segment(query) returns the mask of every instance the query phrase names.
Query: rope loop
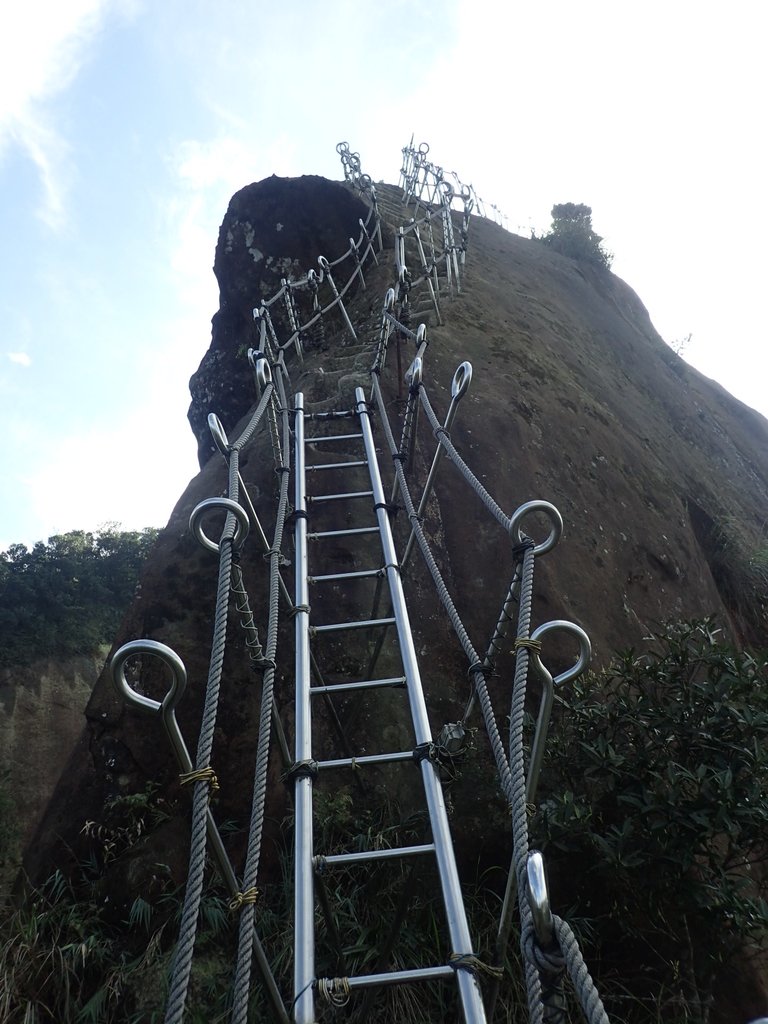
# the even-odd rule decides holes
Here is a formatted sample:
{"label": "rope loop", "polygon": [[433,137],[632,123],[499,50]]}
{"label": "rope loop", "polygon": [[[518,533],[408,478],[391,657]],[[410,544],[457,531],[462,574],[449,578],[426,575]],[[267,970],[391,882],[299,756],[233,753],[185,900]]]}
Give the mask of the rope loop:
{"label": "rope loop", "polygon": [[513,650],[516,651],[522,648],[533,651],[538,654],[542,649],[542,642],[531,638],[519,637],[514,641]]}
{"label": "rope loop", "polygon": [[536,547],[535,541],[530,537],[524,535],[523,539],[512,547],[512,554],[515,561],[521,560],[526,551],[533,549]]}
{"label": "rope loop", "polygon": [[195,783],[199,781],[204,781],[209,783],[211,792],[217,792],[220,788],[214,769],[210,765],[205,768],[193,770],[179,775],[179,778],[181,786]]}
{"label": "rope loop", "polygon": [[384,509],[390,516],[394,516],[403,507],[395,503],[379,502],[374,504],[374,510]]}
{"label": "rope loop", "polygon": [[307,604],[299,604],[293,606],[288,612],[288,617],[293,618],[299,613],[304,613],[309,614],[311,610],[311,606]]}
{"label": "rope loop", "polygon": [[521,940],[522,947],[527,960],[539,971],[547,975],[554,976],[561,974],[565,967],[565,959],[559,945],[554,945],[546,950],[537,942],[533,925],[529,926],[525,926]]}
{"label": "rope loop", "polygon": [[351,991],[348,978],[342,977],[343,978],[326,979],[324,978],[318,979],[317,984],[318,994],[325,1002],[334,1007],[340,1008],[345,1006],[349,1001]]}
{"label": "rope loop", "polygon": [[399,564],[394,562],[390,562],[381,567],[377,572],[377,576],[381,577],[385,577],[387,569],[391,568],[399,573],[401,572],[401,568]]}
{"label": "rope loop", "polygon": [[473,954],[465,954],[451,953],[449,957],[449,964],[455,970],[465,970],[474,975],[483,974],[495,979],[499,979],[503,978],[503,969],[486,963]]}
{"label": "rope loop", "polygon": [[236,912],[246,905],[257,903],[261,896],[261,892],[255,885],[243,891],[239,891],[233,895],[228,905],[231,912]]}
{"label": "rope loop", "polygon": [[286,782],[294,781],[301,778],[309,778],[314,780],[318,777],[319,771],[318,761],[310,758],[294,762],[282,775],[282,780]]}
{"label": "rope loop", "polygon": [[432,742],[425,742],[414,747],[413,752],[413,758],[416,763],[420,763],[426,759],[435,762],[437,758],[437,746]]}

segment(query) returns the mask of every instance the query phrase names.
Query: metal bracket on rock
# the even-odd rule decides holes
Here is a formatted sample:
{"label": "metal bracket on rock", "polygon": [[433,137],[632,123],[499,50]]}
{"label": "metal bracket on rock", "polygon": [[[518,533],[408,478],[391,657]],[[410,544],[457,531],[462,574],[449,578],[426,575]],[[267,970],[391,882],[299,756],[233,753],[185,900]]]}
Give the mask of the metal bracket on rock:
{"label": "metal bracket on rock", "polygon": [[538,627],[530,637],[531,642],[540,641],[548,634],[556,630],[564,631],[574,636],[579,644],[579,655],[574,665],[554,678],[543,664],[536,649],[530,651],[530,665],[542,681],[542,692],[532,748],[526,788],[526,800],[530,803],[534,802],[548,731],[554,697],[554,687],[562,685],[578,677],[588,668],[591,658],[591,644],[588,636],[584,630],[574,623],[564,620],[553,620]]}
{"label": "metal bracket on rock", "polygon": [[[126,702],[142,710],[160,715],[181,773],[191,772],[194,767],[176,719],[175,708],[186,690],[187,676],[183,661],[171,648],[159,642],[148,639],[127,642],[113,656],[109,668],[116,689]],[[125,675],[125,665],[129,658],[146,654],[159,658],[172,672],[171,686],[162,701],[157,701],[137,692],[132,688]],[[238,883],[210,810],[207,811],[207,831],[212,850],[224,882],[233,894],[238,891]]]}

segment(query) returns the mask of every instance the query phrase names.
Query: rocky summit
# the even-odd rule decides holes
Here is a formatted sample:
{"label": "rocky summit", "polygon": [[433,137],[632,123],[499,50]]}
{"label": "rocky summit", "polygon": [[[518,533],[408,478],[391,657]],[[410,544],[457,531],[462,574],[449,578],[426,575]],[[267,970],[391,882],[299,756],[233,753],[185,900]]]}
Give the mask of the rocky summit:
{"label": "rocky summit", "polygon": [[[453,247],[438,268],[433,223],[401,235],[421,215],[394,185],[374,187],[380,225],[371,219],[371,190],[354,175],[343,184],[316,177],[268,178],[235,194],[220,229],[214,268],[221,293],[210,346],[191,382],[190,421],[202,464],[160,535],[113,649],[139,637],[166,643],[183,659],[189,683],[176,713],[192,757],[204,709],[217,589],[218,556],[198,542],[189,517],[200,501],[228,493],[227,444],[240,436],[259,399],[249,349],[265,354],[274,379],[285,371],[287,401],[300,392],[309,414],[324,414],[326,424],[355,408],[355,387],[370,391],[373,366],[406,471],[420,493],[441,433],[409,397],[422,385],[441,424],[448,411],[457,367],[471,363],[471,381],[447,430],[454,450],[470,468],[480,488],[468,486],[454,457],[444,455],[420,519],[467,635],[484,657],[514,575],[520,536],[510,536],[488,512],[485,491],[508,517],[528,501],[551,502],[563,518],[562,538],[537,560],[531,625],[566,619],[587,631],[597,667],[665,622],[713,615],[736,644],[767,645],[764,514],[768,500],[768,422],[683,361],[658,335],[639,297],[609,270],[569,258],[478,215],[451,214]],[[159,717],[125,705],[105,668],[88,703],[85,725],[25,858],[27,871],[38,880],[85,851],[110,801],[152,788],[164,811],[152,829],[123,856],[107,863],[100,891],[116,921],[127,916],[136,897],[156,890],[159,862],[179,885],[187,872],[189,804]],[[219,786],[214,815],[219,822],[248,820],[259,719],[259,673],[249,665],[241,613],[229,617],[212,754]],[[433,732],[461,718],[470,689],[467,660],[417,551],[402,576]],[[239,471],[265,535],[263,544],[252,531],[238,561],[262,643],[268,626],[270,557],[285,460],[274,447],[282,408],[273,409],[240,454]],[[490,754],[478,738],[477,762],[451,790],[451,829],[461,875],[510,862],[509,822],[494,785]],[[313,705],[318,756],[330,757],[342,732],[353,756],[412,746],[407,715],[380,689],[358,698],[332,696]],[[290,795],[276,747],[269,758],[260,885],[278,880]],[[283,608],[275,662],[275,700],[291,747],[295,728],[294,621]],[[328,686],[365,674],[373,643],[370,630],[360,639],[318,636]],[[336,582],[310,598],[313,622],[341,622],[360,617],[360,601],[372,603],[375,586],[357,580],[347,588]],[[390,785],[375,768],[362,790],[346,783],[324,799],[328,820],[339,813],[338,794],[363,809],[385,788],[406,814],[416,811],[413,783],[398,777]],[[397,487],[379,412],[371,416],[398,552],[408,541],[411,524]],[[500,723],[507,717],[514,663],[513,632],[501,639],[488,685]],[[361,571],[382,561],[353,534],[328,539],[338,571]],[[145,657],[131,684],[149,699],[162,700],[169,683],[159,660]],[[576,658],[573,637],[564,634],[547,641],[542,657],[553,674],[569,667]],[[288,519],[282,551],[284,584],[293,593],[295,517]],[[552,527],[549,513],[533,512],[524,519],[524,532],[540,543]],[[247,840],[239,831],[227,840],[232,863],[242,864]],[[348,486],[339,469],[324,474],[323,492],[343,492]],[[358,521],[329,513],[313,530],[339,530]],[[218,450],[207,421],[216,413],[227,437]],[[329,462],[354,459],[352,441],[340,445]],[[314,272],[303,289],[285,288]]]}

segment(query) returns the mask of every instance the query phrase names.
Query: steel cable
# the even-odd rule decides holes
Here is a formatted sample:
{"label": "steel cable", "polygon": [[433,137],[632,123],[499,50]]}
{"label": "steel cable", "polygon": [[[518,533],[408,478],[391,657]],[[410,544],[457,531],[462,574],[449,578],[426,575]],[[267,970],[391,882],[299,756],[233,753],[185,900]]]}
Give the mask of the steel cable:
{"label": "steel cable", "polygon": [[[281,475],[279,501],[272,547],[270,552],[269,605],[268,627],[266,645],[266,669],[263,680],[253,792],[251,818],[243,882],[243,889],[255,888],[258,876],[266,796],[277,644],[278,636],[280,584],[279,573],[280,555],[288,503],[289,473],[284,471]],[[245,1024],[247,1019],[254,937],[256,906],[252,903],[243,905],[241,912],[231,1024]],[[284,393],[281,397],[283,437],[286,463],[290,461],[290,425]]]}

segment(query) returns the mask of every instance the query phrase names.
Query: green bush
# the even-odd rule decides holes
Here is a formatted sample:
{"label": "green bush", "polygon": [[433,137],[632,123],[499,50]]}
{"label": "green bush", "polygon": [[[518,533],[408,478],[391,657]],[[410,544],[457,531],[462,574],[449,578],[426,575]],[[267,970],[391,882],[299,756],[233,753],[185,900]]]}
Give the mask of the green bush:
{"label": "green bush", "polygon": [[54,654],[61,656],[91,652],[101,644],[111,642],[124,611],[133,596],[141,568],[159,531],[149,528],[139,531],[121,531],[109,525],[96,532],[73,531],[35,544],[31,550],[22,544],[14,544],[0,554],[0,667],[23,663],[35,658]]}
{"label": "green bush", "polygon": [[765,664],[720,642],[711,620],[675,625],[652,637],[649,653],[626,652],[604,676],[581,682],[559,702],[558,721],[552,729],[543,781],[549,785],[534,823],[556,878],[565,889],[558,904],[566,917],[583,915],[582,934],[594,936],[602,976],[618,976],[636,1001],[637,1016],[623,1014],[627,1020],[656,1020],[647,1009],[664,992],[669,996],[662,1018],[706,1022],[718,971],[740,951],[765,939],[768,913],[764,867],[768,829],[768,695]]}
{"label": "green bush", "polygon": [[557,252],[578,261],[583,261],[604,269],[610,269],[613,257],[602,245],[603,239],[593,231],[591,219],[592,208],[584,204],[566,203],[553,205],[551,213],[552,223],[549,233],[539,236],[533,235],[534,239]]}

